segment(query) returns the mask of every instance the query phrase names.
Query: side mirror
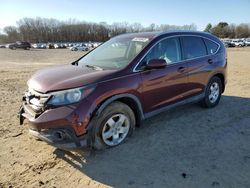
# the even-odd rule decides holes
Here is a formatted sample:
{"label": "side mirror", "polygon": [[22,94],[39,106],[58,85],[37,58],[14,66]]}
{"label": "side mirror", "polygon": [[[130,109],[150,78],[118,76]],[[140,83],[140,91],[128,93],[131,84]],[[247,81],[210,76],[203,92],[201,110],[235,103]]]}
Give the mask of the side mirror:
{"label": "side mirror", "polygon": [[160,69],[166,67],[167,65],[166,61],[163,59],[153,59],[149,60],[149,61],[145,67],[145,69]]}

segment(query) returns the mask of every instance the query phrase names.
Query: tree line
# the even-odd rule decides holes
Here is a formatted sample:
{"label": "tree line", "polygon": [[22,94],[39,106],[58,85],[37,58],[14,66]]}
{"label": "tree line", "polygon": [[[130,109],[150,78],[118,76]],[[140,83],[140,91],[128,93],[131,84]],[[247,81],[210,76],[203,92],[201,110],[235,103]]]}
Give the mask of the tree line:
{"label": "tree line", "polygon": [[212,26],[213,25],[209,23],[206,27],[204,31],[207,32],[209,32],[219,37],[220,38],[249,38],[250,36],[250,24],[242,24],[244,23],[237,25],[233,24],[229,24],[226,22],[220,22],[216,25]]}
{"label": "tree line", "polygon": [[14,42],[19,40],[22,41],[26,41],[34,43],[41,42],[70,42],[91,41],[102,42],[107,40],[112,37],[123,33],[132,32],[157,31],[180,30],[195,30],[198,28],[194,24],[179,26],[175,25],[161,24],[162,25],[151,24],[146,27],[139,23],[128,24],[127,22],[108,24],[105,22],[96,23],[84,22],[80,22],[75,20],[61,21],[55,19],[41,18],[24,18],[18,21],[17,22],[17,26],[8,26],[3,29],[5,34],[0,34],[0,42],[5,43]]}
{"label": "tree line", "polygon": [[[123,33],[132,32],[160,31],[179,30],[197,30],[196,24],[185,25],[181,26],[165,24],[157,25],[152,23],[148,26],[144,26],[140,23],[136,23],[130,24],[126,22],[108,24],[105,22],[96,23],[88,22],[82,22],[74,20],[61,21],[54,19],[42,18],[38,17],[36,18],[24,18],[17,21],[17,26],[8,26],[3,29],[4,34],[0,34],[0,43],[8,43],[18,41],[26,41],[34,43],[41,42],[47,43],[48,42],[74,42],[91,41],[102,42],[107,40],[112,37]],[[204,31],[209,32],[221,38],[246,38],[250,37],[250,24],[241,24],[237,25],[233,24],[229,24],[225,22],[221,22],[216,25],[208,24]]]}

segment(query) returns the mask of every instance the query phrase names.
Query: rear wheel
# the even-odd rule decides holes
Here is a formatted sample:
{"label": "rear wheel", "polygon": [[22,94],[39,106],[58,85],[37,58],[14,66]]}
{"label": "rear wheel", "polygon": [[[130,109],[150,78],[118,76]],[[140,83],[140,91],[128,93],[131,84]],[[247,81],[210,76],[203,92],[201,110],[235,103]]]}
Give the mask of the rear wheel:
{"label": "rear wheel", "polygon": [[93,135],[93,147],[96,149],[103,149],[116,146],[122,143],[126,140],[127,137],[131,135],[135,127],[136,122],[135,121],[135,117],[133,112],[130,107],[123,103],[119,102],[113,102],[102,111],[99,116],[94,117],[92,121],[94,127],[93,128],[92,137]]}
{"label": "rear wheel", "polygon": [[205,94],[205,98],[201,101],[202,106],[206,107],[207,108],[215,107],[219,102],[221,97],[222,89],[222,84],[221,79],[217,77],[213,77],[209,82],[206,88]]}

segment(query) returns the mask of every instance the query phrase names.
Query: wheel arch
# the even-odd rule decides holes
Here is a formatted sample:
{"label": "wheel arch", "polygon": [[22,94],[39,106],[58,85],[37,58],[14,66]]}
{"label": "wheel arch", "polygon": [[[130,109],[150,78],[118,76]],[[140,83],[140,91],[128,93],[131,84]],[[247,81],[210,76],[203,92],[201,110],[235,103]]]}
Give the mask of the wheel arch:
{"label": "wheel arch", "polygon": [[220,79],[222,83],[222,94],[225,90],[225,78],[224,74],[220,73],[215,74],[213,77],[216,77],[220,78]]}
{"label": "wheel arch", "polygon": [[106,99],[99,104],[94,114],[98,116],[108,105],[115,101],[118,101],[123,103],[127,105],[131,108],[135,115],[136,121],[136,126],[140,126],[142,122],[143,118],[144,120],[144,115],[142,107],[139,98],[132,94],[118,94]]}
{"label": "wheel arch", "polygon": [[209,78],[208,83],[213,77],[217,77],[221,80],[222,86],[222,94],[225,90],[225,75],[223,73],[219,72],[214,74]]}

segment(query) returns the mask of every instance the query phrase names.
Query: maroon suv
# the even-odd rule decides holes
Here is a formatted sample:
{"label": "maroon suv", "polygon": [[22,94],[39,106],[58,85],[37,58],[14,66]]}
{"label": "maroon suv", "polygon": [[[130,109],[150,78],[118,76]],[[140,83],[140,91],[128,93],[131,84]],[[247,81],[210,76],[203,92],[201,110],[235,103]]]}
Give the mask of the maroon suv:
{"label": "maroon suv", "polygon": [[124,34],[111,39],[71,64],[54,67],[39,71],[28,81],[28,90],[23,98],[23,103],[19,113],[21,125],[26,117],[28,119],[30,133],[56,147],[64,149],[72,149],[85,146],[91,146],[97,149],[115,146],[123,142],[143,120],[173,107],[193,102],[199,102],[204,106],[209,108],[215,106],[219,103],[221,95],[224,91],[226,83],[226,74],[227,60],[225,48],[221,41],[211,34],[200,32],[193,32],[180,31],[163,33],[157,32]]}

